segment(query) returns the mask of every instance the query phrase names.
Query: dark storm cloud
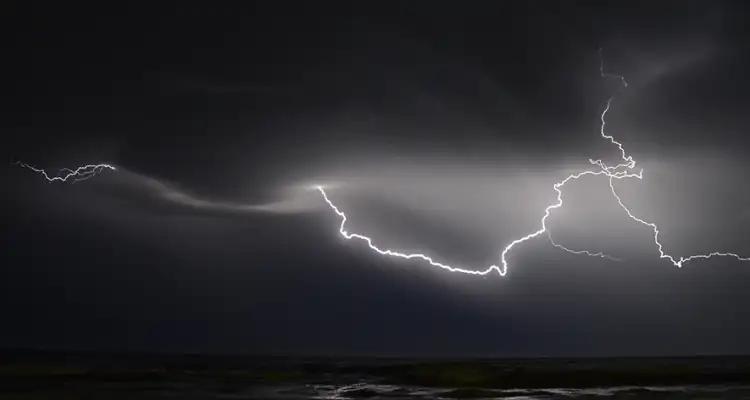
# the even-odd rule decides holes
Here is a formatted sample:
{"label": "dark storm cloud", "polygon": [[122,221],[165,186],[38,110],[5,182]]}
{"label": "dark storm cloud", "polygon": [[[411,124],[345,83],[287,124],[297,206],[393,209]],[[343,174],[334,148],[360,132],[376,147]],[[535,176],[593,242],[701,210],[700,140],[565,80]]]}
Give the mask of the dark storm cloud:
{"label": "dark storm cloud", "polygon": [[[510,241],[537,229],[544,207],[555,199],[552,183],[587,166],[588,157],[612,159],[617,151],[598,135],[599,114],[608,95],[617,92],[608,126],[645,169],[643,182],[623,182],[617,186],[636,213],[661,224],[665,249],[680,256],[716,248],[748,253],[746,125],[747,65],[744,4],[685,2],[677,4],[527,2],[459,4],[409,3],[385,5],[370,3],[287,5],[247,4],[245,9],[194,6],[108,9],[61,8],[20,10],[11,59],[19,61],[11,88],[14,105],[4,124],[3,146],[13,157],[51,167],[98,160],[121,164],[121,171],[70,186],[48,185],[29,172],[10,167],[3,178],[12,190],[4,199],[4,253],[0,308],[7,317],[0,345],[238,352],[519,355],[739,352],[748,351],[748,266],[721,259],[675,267],[660,262],[648,228],[629,221],[613,201],[602,178],[581,181],[565,190],[565,206],[549,218],[555,239],[570,247],[603,250],[625,260],[620,263],[564,254],[540,238],[512,251],[508,278],[482,278],[447,273],[425,265],[375,256],[362,244],[341,239],[336,230],[340,222],[309,185],[326,184],[332,198],[349,214],[351,231],[370,234],[383,246],[426,252],[448,262],[480,267],[498,261],[499,251]],[[597,50],[602,47],[608,71],[625,74],[630,84],[626,91],[599,77]]]}
{"label": "dark storm cloud", "polygon": [[201,81],[187,78],[168,81],[163,81],[162,86],[165,91],[170,91],[178,93],[189,94],[220,95],[235,95],[240,94],[266,96],[290,96],[295,95],[296,91],[293,87],[286,87],[282,85],[276,85],[260,82],[241,82],[231,81],[223,82],[219,80],[213,81]]}

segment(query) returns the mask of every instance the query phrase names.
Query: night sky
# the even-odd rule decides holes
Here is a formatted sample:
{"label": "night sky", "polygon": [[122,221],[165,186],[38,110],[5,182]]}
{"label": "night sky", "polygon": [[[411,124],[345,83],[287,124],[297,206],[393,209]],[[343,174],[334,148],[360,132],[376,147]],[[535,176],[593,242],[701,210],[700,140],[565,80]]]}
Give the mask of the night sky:
{"label": "night sky", "polygon": [[[574,171],[590,168],[588,158],[617,160],[617,149],[599,136],[600,115],[608,97],[615,94],[606,127],[644,167],[644,181],[622,182],[617,188],[635,212],[659,224],[664,250],[679,257],[718,250],[750,255],[749,119],[750,91],[750,36],[745,32],[750,9],[740,2],[540,2],[267,2],[232,7],[204,5],[8,5],[3,10],[4,111],[0,129],[8,166],[2,169],[2,257],[0,269],[0,348],[318,355],[480,356],[689,355],[750,353],[750,263],[723,258],[692,262],[679,269],[660,259],[649,228],[629,220],[612,198],[605,178],[589,178],[565,187],[565,205],[547,220],[554,239],[570,247],[603,250],[622,262],[566,254],[541,237],[513,248],[507,275],[472,276],[447,272],[422,263],[384,257],[338,235],[339,220],[311,187],[320,183],[348,216],[350,230],[368,234],[384,247],[424,252],[441,261],[479,269],[498,262],[499,251],[511,241],[537,229],[545,206],[554,201],[553,184]],[[16,160],[51,170],[107,161],[119,169],[76,184],[49,183]],[[625,76],[630,86],[600,75],[600,48],[606,71]]]}

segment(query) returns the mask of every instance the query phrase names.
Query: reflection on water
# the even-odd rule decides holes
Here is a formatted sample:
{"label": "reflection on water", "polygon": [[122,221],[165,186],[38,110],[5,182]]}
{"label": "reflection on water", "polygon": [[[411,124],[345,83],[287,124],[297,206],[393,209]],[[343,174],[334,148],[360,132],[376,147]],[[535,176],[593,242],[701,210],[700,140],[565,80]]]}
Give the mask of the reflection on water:
{"label": "reflection on water", "polygon": [[437,360],[346,358],[305,358],[206,356],[169,356],[51,353],[0,353],[0,399],[96,398],[109,399],[276,399],[281,400],[306,399],[565,399],[750,399],[750,357],[575,359]]}
{"label": "reflection on water", "polygon": [[286,399],[312,399],[341,400],[366,398],[371,399],[491,399],[517,400],[562,399],[636,399],[643,398],[674,399],[750,399],[750,385],[696,385],[674,386],[627,386],[592,388],[553,388],[531,389],[449,388],[438,388],[360,383],[346,385],[307,385],[260,388],[253,393],[247,393],[251,398]]}

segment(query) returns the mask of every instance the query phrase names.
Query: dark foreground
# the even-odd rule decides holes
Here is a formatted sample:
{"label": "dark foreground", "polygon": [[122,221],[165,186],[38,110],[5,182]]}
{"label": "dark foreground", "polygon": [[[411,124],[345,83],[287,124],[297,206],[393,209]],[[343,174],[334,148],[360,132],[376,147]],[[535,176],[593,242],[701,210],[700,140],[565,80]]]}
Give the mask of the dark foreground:
{"label": "dark foreground", "polygon": [[203,356],[165,356],[74,353],[7,352],[0,352],[0,399],[80,398],[125,399],[343,399],[371,398],[376,399],[488,398],[509,399],[750,399],[750,357],[572,359],[433,360],[353,358],[291,358]]}

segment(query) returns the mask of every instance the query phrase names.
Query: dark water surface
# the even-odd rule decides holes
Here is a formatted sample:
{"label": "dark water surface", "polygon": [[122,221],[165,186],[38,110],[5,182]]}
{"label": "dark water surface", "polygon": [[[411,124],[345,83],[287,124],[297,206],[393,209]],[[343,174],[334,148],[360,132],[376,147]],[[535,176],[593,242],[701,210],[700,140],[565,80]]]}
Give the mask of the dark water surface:
{"label": "dark water surface", "polygon": [[238,356],[176,356],[86,353],[53,353],[8,351],[0,353],[0,399],[81,398],[134,399],[460,399],[750,399],[750,357],[546,359],[443,359],[242,357]]}

